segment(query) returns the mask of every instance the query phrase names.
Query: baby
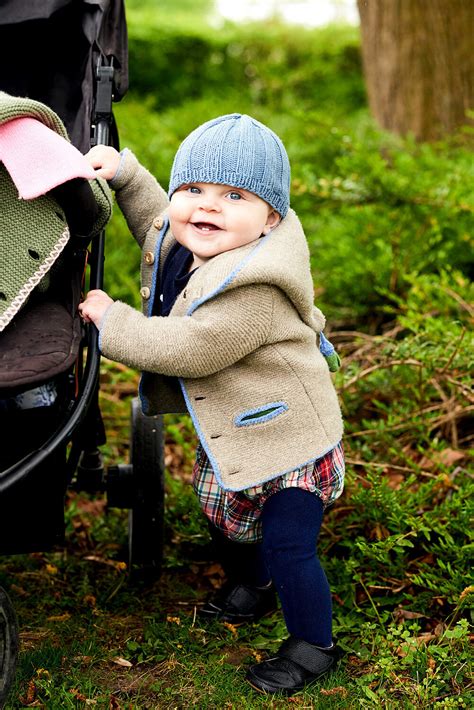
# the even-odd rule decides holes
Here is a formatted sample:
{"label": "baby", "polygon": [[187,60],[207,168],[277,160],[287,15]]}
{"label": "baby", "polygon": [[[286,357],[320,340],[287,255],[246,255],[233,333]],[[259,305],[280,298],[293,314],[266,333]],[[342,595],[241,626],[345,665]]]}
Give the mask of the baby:
{"label": "baby", "polygon": [[289,208],[290,166],[286,151],[278,135],[249,115],[231,114],[212,119],[193,131],[179,147],[172,167],[168,195],[131,152],[97,145],[87,156],[98,175],[108,180],[134,237],[142,249],[142,313],[100,291],[91,291],[80,307],[82,317],[98,326],[100,349],[105,356],[142,371],[140,398],[145,414],[189,411],[199,439],[192,481],[228,579],[221,592],[201,609],[201,617],[238,624],[252,621],[275,609],[278,594],[289,635],[274,657],[249,667],[246,679],[260,692],[293,694],[335,666],[339,654],[332,637],[331,593],[315,549],[324,511],[343,491],[342,417],[328,367],[336,355],[323,335],[324,316],[313,304],[313,286],[307,242],[297,215]]}

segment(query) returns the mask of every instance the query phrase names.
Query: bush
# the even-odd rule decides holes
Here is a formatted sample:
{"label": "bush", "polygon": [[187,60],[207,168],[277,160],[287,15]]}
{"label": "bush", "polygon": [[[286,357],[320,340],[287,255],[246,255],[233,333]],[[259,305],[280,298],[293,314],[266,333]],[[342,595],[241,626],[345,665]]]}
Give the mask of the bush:
{"label": "bush", "polygon": [[230,24],[216,32],[199,25],[190,28],[148,23],[131,28],[129,46],[130,84],[132,93],[152,97],[156,110],[163,112],[174,106],[205,96],[214,101],[214,115],[220,114],[219,103],[231,94],[237,108],[243,98],[254,106],[265,105],[277,113],[291,110],[296,104],[302,109],[310,106],[331,107],[331,111],[340,114],[365,105],[365,95],[361,72],[360,52],[356,32],[351,28],[312,31],[292,28],[276,23],[268,23],[264,33],[259,25],[249,25],[238,28]]}
{"label": "bush", "polygon": [[451,613],[461,614],[467,607],[470,552],[468,534],[471,511],[466,504],[474,490],[467,466],[474,407],[467,364],[472,354],[473,339],[468,329],[474,295],[472,286],[462,275],[442,273],[440,277],[428,275],[408,281],[406,298],[397,304],[397,322],[388,334],[373,337],[363,336],[340,348],[346,350],[345,369],[339,385],[347,426],[345,438],[349,473],[342,506],[333,510],[331,524],[331,575],[342,605],[353,606],[370,617],[387,621],[397,608],[417,613],[427,620]]}

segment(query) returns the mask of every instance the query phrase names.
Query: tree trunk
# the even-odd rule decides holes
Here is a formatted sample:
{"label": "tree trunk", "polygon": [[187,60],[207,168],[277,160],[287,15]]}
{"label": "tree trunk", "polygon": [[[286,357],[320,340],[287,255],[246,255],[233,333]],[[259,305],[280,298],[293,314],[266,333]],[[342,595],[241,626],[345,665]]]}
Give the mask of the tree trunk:
{"label": "tree trunk", "polygon": [[375,118],[383,128],[403,135],[411,132],[418,140],[429,140],[453,131],[461,125],[471,122],[466,112],[474,109],[474,0],[358,0],[361,27],[363,62],[370,108]]}

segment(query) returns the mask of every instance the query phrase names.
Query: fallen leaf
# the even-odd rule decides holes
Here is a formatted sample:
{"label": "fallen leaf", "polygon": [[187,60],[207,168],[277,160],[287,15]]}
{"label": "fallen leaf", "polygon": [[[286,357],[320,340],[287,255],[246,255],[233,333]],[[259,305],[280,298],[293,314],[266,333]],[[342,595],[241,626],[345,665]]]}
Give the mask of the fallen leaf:
{"label": "fallen leaf", "polygon": [[21,703],[26,706],[31,706],[35,702],[36,696],[36,690],[37,692],[36,686],[34,680],[31,679],[28,684],[25,696],[19,698]]}
{"label": "fallen leaf", "polygon": [[95,555],[86,555],[83,559],[90,561],[101,563],[114,568],[118,571],[123,571],[127,569],[127,564],[122,561],[117,561]]}
{"label": "fallen leaf", "polygon": [[467,596],[474,592],[474,585],[471,585],[467,587],[461,592],[459,599],[459,601],[461,601]]}
{"label": "fallen leaf", "polygon": [[438,637],[433,633],[424,633],[416,637],[415,637],[408,642],[398,647],[396,651],[397,655],[402,658],[406,656],[409,649],[418,646],[420,646],[436,639]]}
{"label": "fallen leaf", "polygon": [[224,572],[222,567],[219,563],[215,563],[203,570],[203,575],[208,577],[212,576],[216,576],[223,577],[225,573]]}
{"label": "fallen leaf", "polygon": [[116,657],[112,659],[112,662],[119,666],[129,668],[133,667],[133,664],[128,660],[121,657]]}
{"label": "fallen leaf", "polygon": [[398,607],[393,613],[393,615],[396,621],[409,620],[413,619],[426,618],[423,614]]}
{"label": "fallen leaf", "polygon": [[48,621],[57,622],[61,622],[69,620],[71,618],[71,614],[67,612],[63,613],[65,614],[59,615],[55,615],[48,617],[47,618]]}
{"label": "fallen leaf", "polygon": [[346,697],[348,693],[348,692],[346,688],[342,686],[338,686],[331,689],[320,689],[320,693],[325,696],[342,695],[342,697]]}
{"label": "fallen leaf", "polygon": [[428,554],[420,558],[418,558],[418,562],[430,565],[434,564],[435,560],[435,558],[433,554],[432,553],[428,553]]}
{"label": "fallen leaf", "polygon": [[440,452],[438,457],[441,463],[448,466],[452,465],[458,461],[464,458],[466,454],[462,451],[449,448],[447,448]]}
{"label": "fallen leaf", "polygon": [[228,622],[223,622],[223,626],[224,626],[231,631],[231,633],[235,636],[237,636],[237,630],[236,626]]}
{"label": "fallen leaf", "polygon": [[95,607],[96,603],[96,597],[93,595],[89,594],[84,596],[83,601],[86,604],[92,607]]}
{"label": "fallen leaf", "polygon": [[78,700],[82,702],[86,702],[87,701],[87,697],[76,689],[75,688],[71,688],[68,692],[72,695]]}
{"label": "fallen leaf", "polygon": [[426,457],[428,456],[423,456],[418,463],[419,467],[424,470],[429,471],[436,467],[436,463],[433,459]]}
{"label": "fallen leaf", "polygon": [[388,486],[393,490],[399,490],[401,486],[405,479],[404,475],[400,473],[389,472],[388,477]]}

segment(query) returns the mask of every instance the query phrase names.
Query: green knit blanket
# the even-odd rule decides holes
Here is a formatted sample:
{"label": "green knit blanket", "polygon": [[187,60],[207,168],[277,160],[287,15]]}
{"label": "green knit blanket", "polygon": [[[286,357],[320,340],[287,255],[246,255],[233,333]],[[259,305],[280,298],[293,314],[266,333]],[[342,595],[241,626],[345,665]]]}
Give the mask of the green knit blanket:
{"label": "green knit blanket", "polygon": [[[25,303],[34,287],[47,288],[49,271],[64,249],[70,237],[69,230],[64,212],[58,202],[49,193],[29,201],[19,199],[17,189],[4,166],[0,163],[0,265],[0,332],[4,329]],[[26,116],[37,119],[68,140],[67,132],[60,118],[44,104],[27,98],[17,98],[0,91],[0,123]],[[105,181],[99,178],[89,182],[99,207],[99,214],[90,237],[100,232],[110,219],[112,211],[112,195]]]}

